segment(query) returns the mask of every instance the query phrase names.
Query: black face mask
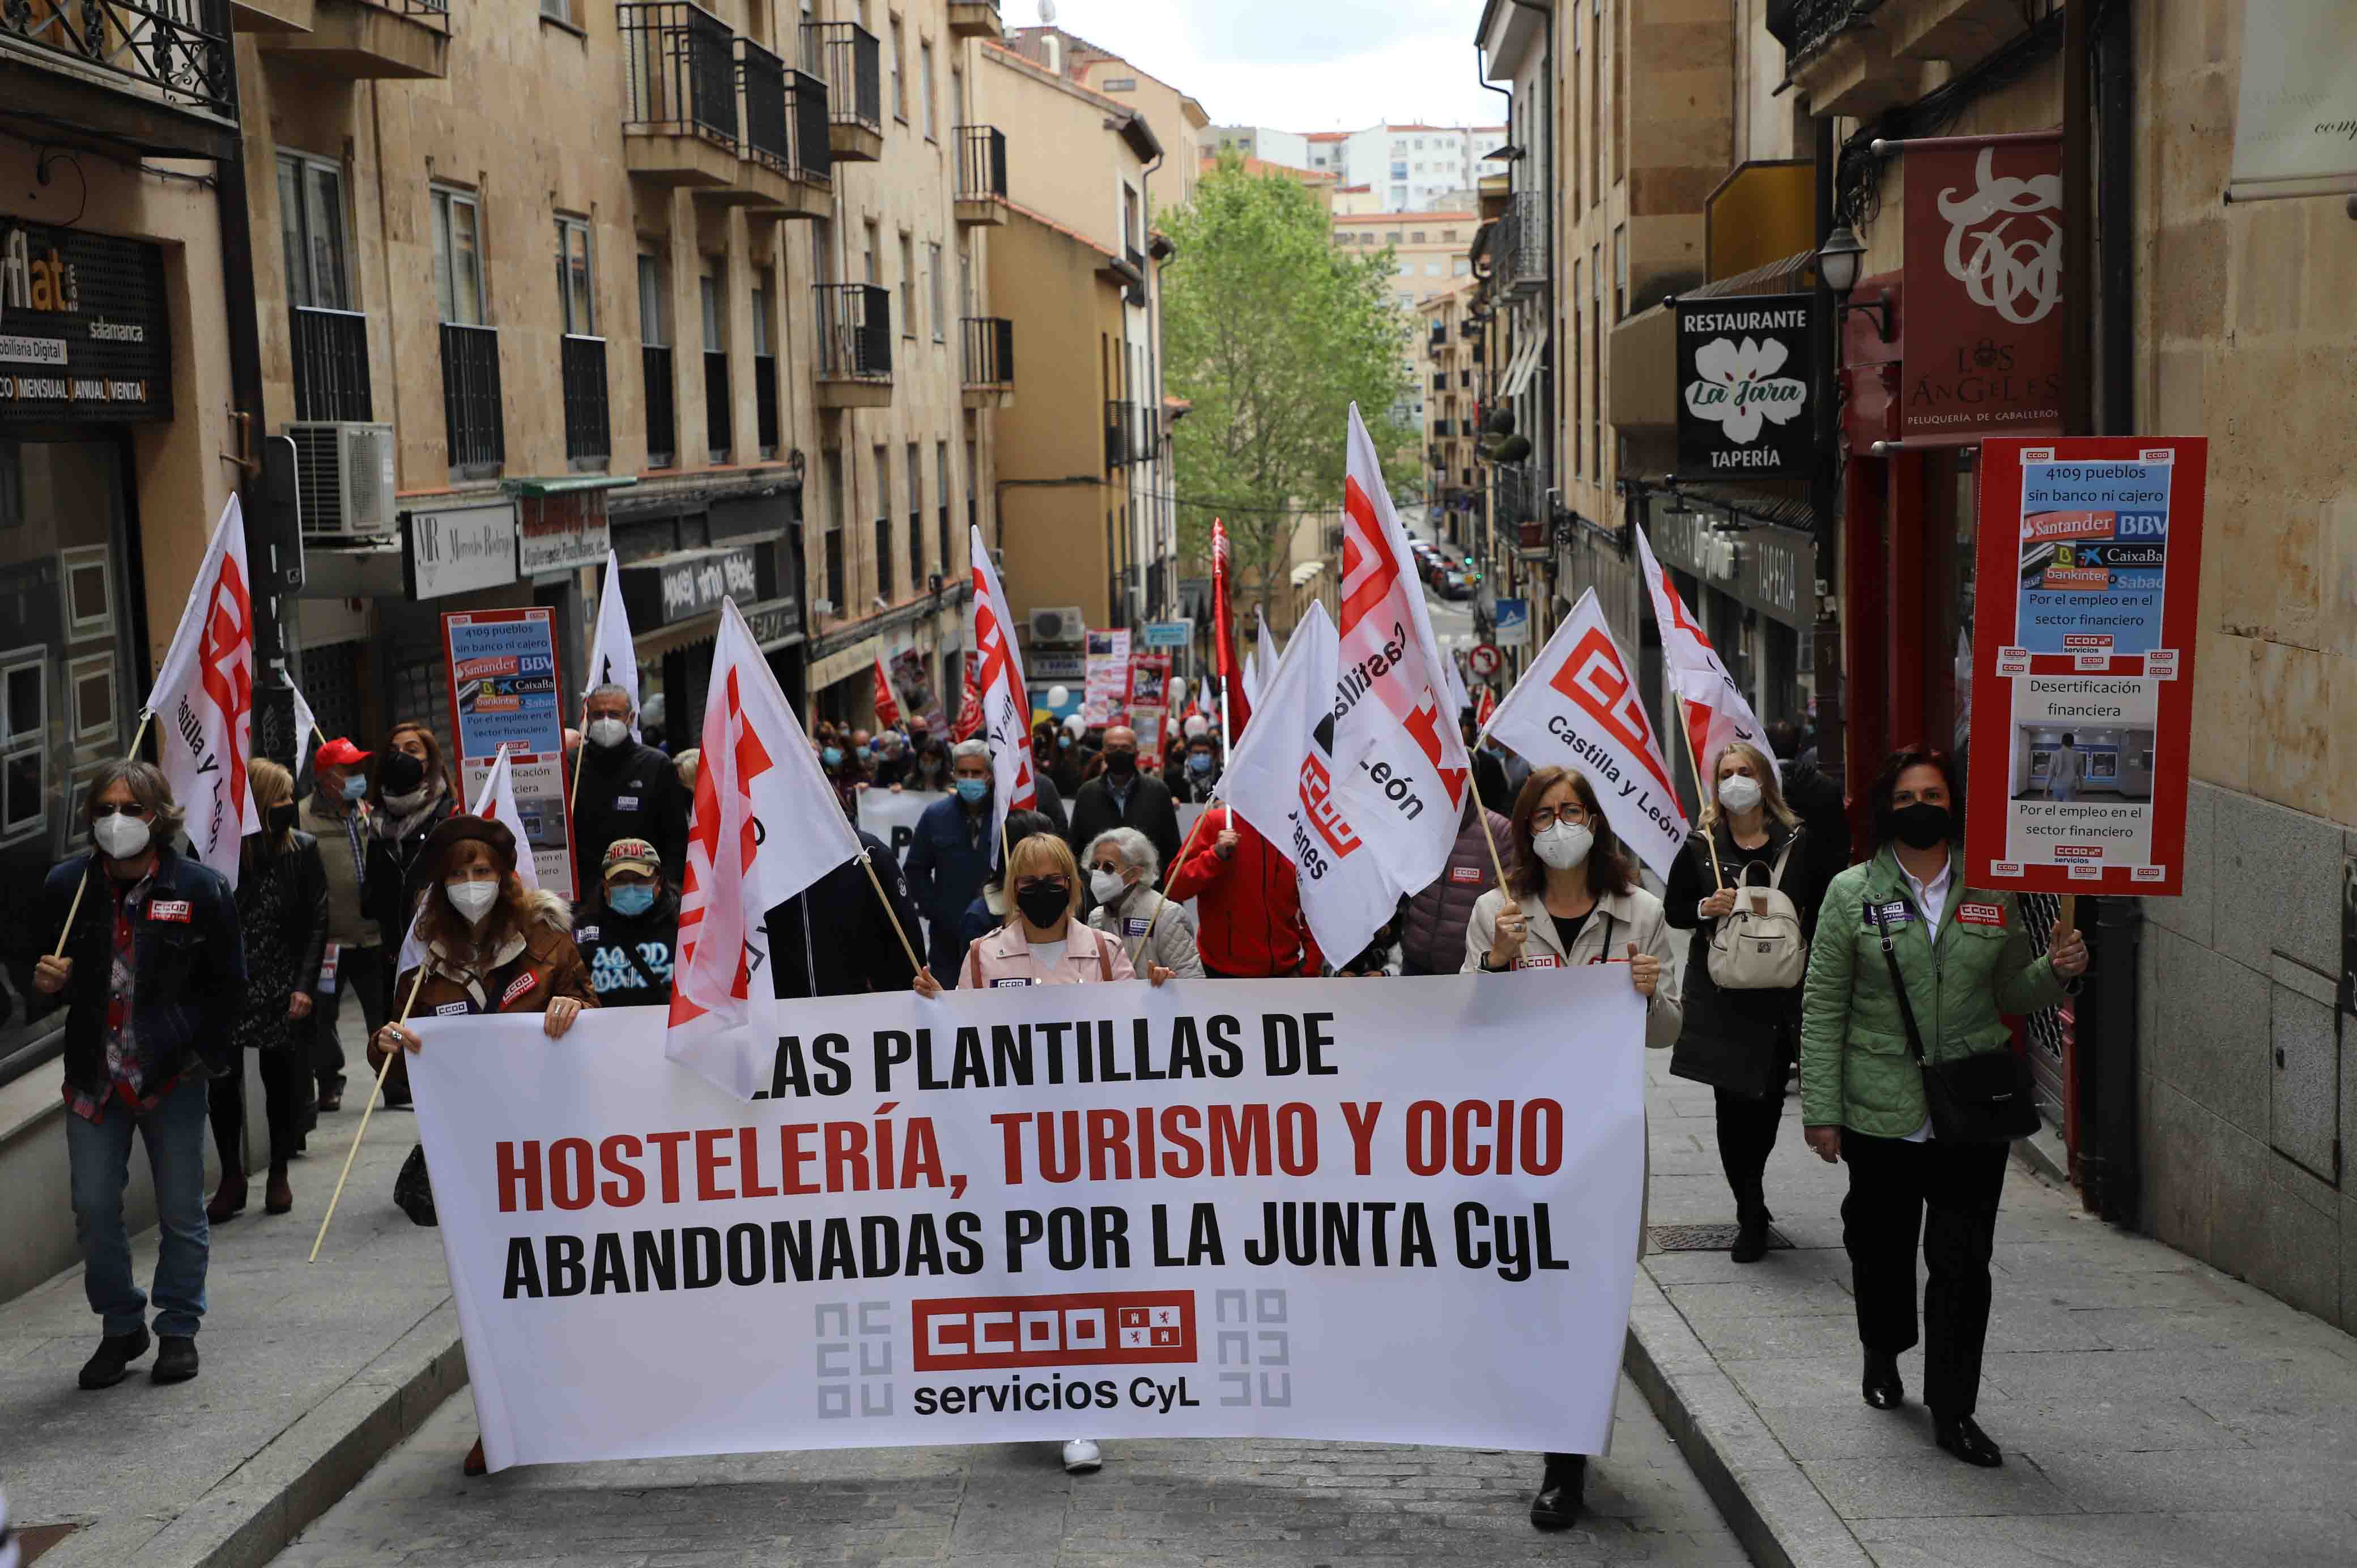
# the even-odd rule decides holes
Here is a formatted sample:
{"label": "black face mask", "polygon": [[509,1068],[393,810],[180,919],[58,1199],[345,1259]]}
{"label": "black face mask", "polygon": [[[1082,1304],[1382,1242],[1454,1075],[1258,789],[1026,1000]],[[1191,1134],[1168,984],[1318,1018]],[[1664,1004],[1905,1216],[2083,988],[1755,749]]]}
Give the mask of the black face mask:
{"label": "black face mask", "polygon": [[1104,755],[1107,772],[1118,778],[1126,778],[1134,774],[1136,768],[1136,757],[1134,752],[1123,751],[1107,751]]}
{"label": "black face mask", "polygon": [[1924,850],[1949,842],[1953,834],[1953,817],[1945,806],[1918,801],[1888,813],[1890,834],[1910,848]]}
{"label": "black face mask", "polygon": [[1037,929],[1050,929],[1070,911],[1070,887],[1053,884],[1044,884],[1017,889],[1015,902],[1025,919]]}
{"label": "black face mask", "polygon": [[404,795],[416,789],[425,779],[425,766],[421,760],[405,752],[391,751],[386,754],[378,769],[378,784],[382,792],[388,795]]}
{"label": "black face mask", "polygon": [[291,802],[274,806],[268,809],[266,815],[266,825],[273,833],[283,833],[294,829],[296,820],[296,808]]}

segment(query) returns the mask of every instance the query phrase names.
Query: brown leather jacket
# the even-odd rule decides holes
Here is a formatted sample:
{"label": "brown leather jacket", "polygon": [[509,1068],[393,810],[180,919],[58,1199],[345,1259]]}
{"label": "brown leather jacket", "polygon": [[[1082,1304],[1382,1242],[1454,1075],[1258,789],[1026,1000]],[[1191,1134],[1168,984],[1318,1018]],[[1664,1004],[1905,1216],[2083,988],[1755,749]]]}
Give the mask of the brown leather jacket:
{"label": "brown leather jacket", "polygon": [[[412,1019],[446,1015],[540,1013],[556,997],[570,996],[590,1008],[599,1004],[570,932],[570,907],[566,900],[550,892],[530,894],[532,923],[520,936],[511,938],[488,972],[465,971],[445,960],[438,949],[429,955],[423,982],[416,981],[418,965],[413,964],[399,975],[393,996],[395,1003],[408,1004],[412,984],[418,985],[414,1004],[407,1009]],[[405,1063],[396,1060],[386,1075],[386,1085],[405,1088]],[[372,1040],[369,1051],[371,1069],[379,1066],[379,1053]]]}

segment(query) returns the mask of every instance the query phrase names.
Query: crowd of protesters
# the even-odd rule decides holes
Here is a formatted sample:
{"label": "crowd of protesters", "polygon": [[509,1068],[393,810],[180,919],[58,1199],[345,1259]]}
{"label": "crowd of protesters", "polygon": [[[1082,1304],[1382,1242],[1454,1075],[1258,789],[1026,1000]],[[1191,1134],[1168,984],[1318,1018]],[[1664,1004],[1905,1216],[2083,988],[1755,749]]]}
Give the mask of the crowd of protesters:
{"label": "crowd of protesters", "polygon": [[[1863,805],[1873,832],[1857,865],[1844,800],[1792,725],[1714,757],[1694,834],[1661,891],[1649,890],[1586,777],[1480,746],[1457,839],[1439,878],[1404,900],[1365,951],[1322,954],[1302,914],[1293,864],[1216,796],[1225,759],[1219,732],[1198,714],[1154,746],[1128,725],[1042,721],[1034,733],[1038,801],[996,822],[990,748],[919,716],[891,727],[815,723],[809,742],[848,816],[867,790],[930,792],[901,858],[863,832],[869,866],[851,862],[767,913],[770,975],[780,998],[1019,983],[1468,974],[1590,963],[1623,964],[1645,1007],[1644,1044],[1674,1048],[1673,1072],[1713,1088],[1739,1263],[1760,1262],[1770,1245],[1763,1173],[1797,1071],[1809,1147],[1852,1171],[1845,1218],[1870,1406],[1902,1402],[1896,1356],[1917,1341],[1917,1240],[1932,1272],[1923,1308],[1936,1442],[1973,1465],[2001,1458],[1974,1421],[2003,1144],[1943,1135],[1926,1089],[1946,1065],[2003,1041],[2006,1014],[2051,1004],[2086,966],[2084,944],[2066,930],[2038,953],[2007,896],[1961,886],[1956,765],[1934,751],[1894,755]],[[77,806],[93,848],[57,865],[44,888],[46,929],[63,935],[35,968],[36,990],[67,1009],[65,1069],[71,1192],[101,1344],[80,1372],[88,1390],[119,1383],[156,1337],[156,1381],[195,1377],[210,1230],[249,1208],[247,1052],[263,1089],[264,1215],[294,1208],[293,1160],[349,1093],[337,1024],[350,996],[388,1105],[407,1103],[408,1013],[535,1013],[554,1040],[588,1007],[666,1005],[674,976],[681,877],[699,759],[644,742],[628,693],[600,686],[569,743],[577,901],[527,886],[511,830],[467,813],[434,729],[403,721],[373,748],[323,736],[297,778],[260,759],[248,771],[262,831],[247,837],[237,886],[175,848],[181,815],[160,769],[129,759],[100,771]],[[135,1281],[122,1199],[135,1132],[154,1168],[162,1240],[150,1293]],[[1547,1455],[1532,1522],[1561,1529],[1581,1513],[1584,1458]],[[1780,970],[1720,939],[1782,920],[1799,945]],[[209,1201],[202,1186],[209,1124],[223,1173]],[[1070,1469],[1098,1467],[1094,1443],[1067,1444]],[[412,1197],[431,1214],[422,1164]],[[1681,965],[1670,930],[1694,933]]]}

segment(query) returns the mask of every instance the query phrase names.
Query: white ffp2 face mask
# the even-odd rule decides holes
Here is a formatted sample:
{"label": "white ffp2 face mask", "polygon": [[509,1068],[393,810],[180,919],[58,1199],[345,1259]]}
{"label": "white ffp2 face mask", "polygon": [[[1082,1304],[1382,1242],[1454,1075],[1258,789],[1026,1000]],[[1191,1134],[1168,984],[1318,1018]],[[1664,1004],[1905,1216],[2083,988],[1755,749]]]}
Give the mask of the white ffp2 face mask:
{"label": "white ffp2 face mask", "polygon": [[1544,832],[1534,835],[1534,847],[1540,859],[1551,868],[1568,869],[1583,864],[1592,847],[1593,832],[1585,825],[1559,822]]}
{"label": "white ffp2 face mask", "polygon": [[470,924],[480,921],[499,897],[500,883],[451,880],[445,883],[446,895],[456,910]]}
{"label": "white ffp2 face mask", "polygon": [[629,736],[628,725],[623,720],[608,717],[601,717],[590,722],[587,731],[587,738],[594,744],[601,747],[611,747],[621,745]]}
{"label": "white ffp2 face mask", "polygon": [[100,848],[110,857],[120,860],[139,856],[147,847],[151,837],[150,824],[137,817],[117,812],[97,820],[93,825],[93,836]]}
{"label": "white ffp2 face mask", "polygon": [[1728,811],[1738,813],[1748,811],[1759,805],[1762,798],[1761,787],[1757,780],[1744,775],[1734,775],[1720,780],[1717,792],[1719,803]]}
{"label": "white ffp2 face mask", "polygon": [[1091,873],[1091,888],[1099,904],[1110,904],[1121,897],[1129,885],[1120,873],[1095,870]]}

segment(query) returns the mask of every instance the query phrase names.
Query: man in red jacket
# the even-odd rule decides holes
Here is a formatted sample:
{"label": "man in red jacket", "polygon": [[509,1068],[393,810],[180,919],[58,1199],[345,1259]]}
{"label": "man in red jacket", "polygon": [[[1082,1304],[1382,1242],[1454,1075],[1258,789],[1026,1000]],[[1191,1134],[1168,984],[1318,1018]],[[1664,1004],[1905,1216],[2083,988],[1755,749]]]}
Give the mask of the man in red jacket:
{"label": "man in red jacket", "polygon": [[[1217,978],[1262,978],[1318,975],[1324,961],[1301,914],[1295,865],[1224,804],[1208,809],[1192,840],[1166,879],[1165,895],[1175,901],[1197,900],[1199,948],[1207,976]],[[1215,812],[1222,826],[1208,841],[1203,834]]]}

